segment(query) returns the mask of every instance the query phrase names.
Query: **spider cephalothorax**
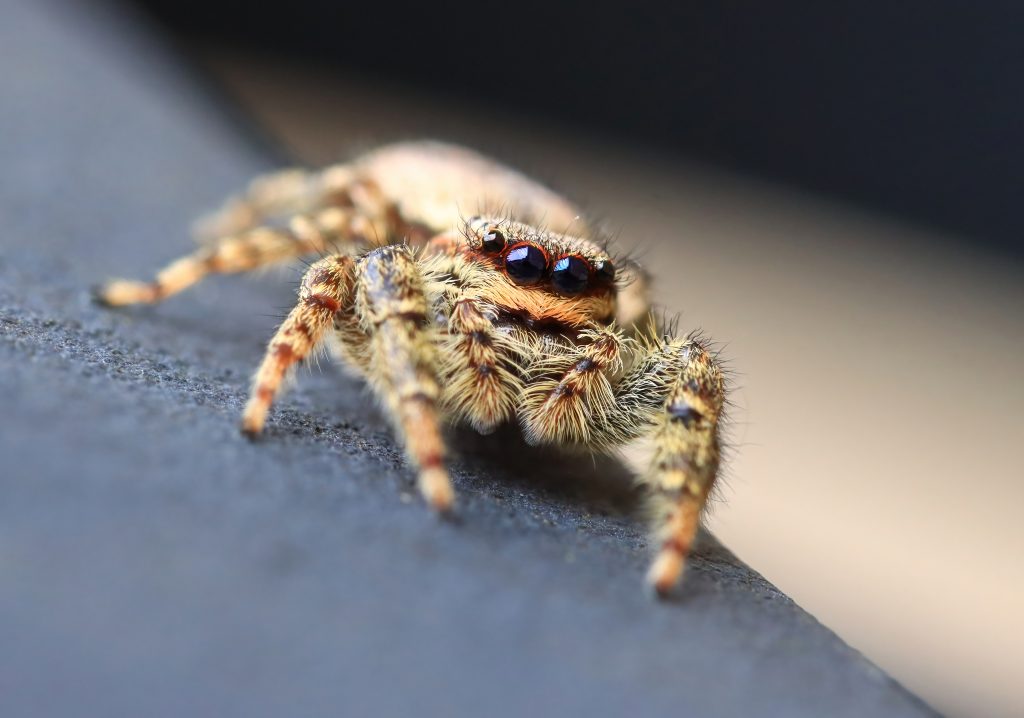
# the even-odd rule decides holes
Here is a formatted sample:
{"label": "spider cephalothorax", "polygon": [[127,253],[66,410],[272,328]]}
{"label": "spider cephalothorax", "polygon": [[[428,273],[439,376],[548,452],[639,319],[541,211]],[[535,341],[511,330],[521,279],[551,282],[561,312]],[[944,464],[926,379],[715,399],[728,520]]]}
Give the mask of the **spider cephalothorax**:
{"label": "spider cephalothorax", "polygon": [[606,325],[615,320],[616,300],[615,270],[611,257],[589,240],[554,233],[513,221],[473,217],[465,226],[462,242],[457,239],[448,246],[467,261],[481,267],[465,281],[504,311],[521,318],[530,326],[545,326],[553,330],[572,329],[591,323]]}
{"label": "spider cephalothorax", "polygon": [[[719,467],[719,426],[725,392],[722,371],[704,343],[695,337],[675,337],[658,326],[647,304],[645,275],[634,264],[613,259],[600,245],[574,205],[526,177],[464,149],[434,142],[387,146],[349,163],[314,172],[291,170],[260,179],[201,226],[204,247],[164,268],[152,282],[112,281],[99,290],[99,299],[113,305],[160,301],[213,273],[238,272],[308,254],[321,254],[302,279],[296,305],[278,329],[257,372],[241,426],[249,436],[260,433],[287,371],[324,343],[370,383],[387,408],[419,477],[420,489],[433,508],[446,512],[454,502],[441,423],[463,422],[484,433],[507,421],[517,420],[528,442],[606,453],[644,435],[653,438],[654,452],[649,470],[639,479],[648,488],[659,549],[648,578],[661,594],[678,582]],[[483,213],[464,221],[459,207],[505,208],[504,215]],[[523,219],[544,217],[543,228]],[[268,220],[287,217],[284,227]]]}
{"label": "spider cephalothorax", "polygon": [[543,286],[562,296],[576,296],[584,293],[607,294],[613,289],[616,272],[611,257],[596,245],[585,239],[541,231],[529,225],[511,221],[496,221],[474,216],[467,224],[466,238],[469,253],[502,269],[512,282],[520,286]]}

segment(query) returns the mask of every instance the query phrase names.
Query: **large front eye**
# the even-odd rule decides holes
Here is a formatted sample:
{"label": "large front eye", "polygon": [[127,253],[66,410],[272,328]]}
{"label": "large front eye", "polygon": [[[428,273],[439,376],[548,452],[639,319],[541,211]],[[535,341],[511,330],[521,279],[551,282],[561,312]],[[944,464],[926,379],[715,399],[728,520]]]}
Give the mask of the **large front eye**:
{"label": "large front eye", "polygon": [[547,264],[546,254],[538,246],[528,243],[520,243],[512,247],[508,252],[505,258],[505,268],[508,275],[516,284],[527,285],[534,284],[544,276]]}
{"label": "large front eye", "polygon": [[590,277],[590,268],[586,260],[578,256],[570,255],[558,259],[553,266],[552,275],[552,284],[558,292],[567,295],[573,295],[578,294],[586,288]]}

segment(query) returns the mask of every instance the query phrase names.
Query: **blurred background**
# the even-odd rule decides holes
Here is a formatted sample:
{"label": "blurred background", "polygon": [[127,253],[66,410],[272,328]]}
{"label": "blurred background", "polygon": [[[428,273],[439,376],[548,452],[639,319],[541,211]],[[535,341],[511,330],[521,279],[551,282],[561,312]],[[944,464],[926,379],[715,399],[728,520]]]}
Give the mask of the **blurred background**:
{"label": "blurred background", "polygon": [[1024,213],[1019,199],[1024,188],[1023,5],[1008,2],[658,3],[360,4],[321,0],[291,0],[286,6],[227,0],[139,0],[132,4],[163,27],[215,93],[224,93],[260,135],[280,146],[282,161],[332,162],[380,142],[431,136],[476,147],[546,181],[603,219],[625,249],[637,249],[657,279],[656,300],[720,341],[736,376],[730,459],[721,501],[709,526],[727,545],[842,637],[941,711],[958,716],[1023,715],[1024,606],[1024,474],[1016,452],[1024,436]]}

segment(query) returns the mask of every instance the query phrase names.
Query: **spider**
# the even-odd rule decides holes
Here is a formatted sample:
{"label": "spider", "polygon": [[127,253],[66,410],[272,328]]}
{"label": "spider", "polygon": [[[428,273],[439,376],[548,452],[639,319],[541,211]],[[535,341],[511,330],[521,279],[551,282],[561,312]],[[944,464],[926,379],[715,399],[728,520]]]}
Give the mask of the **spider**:
{"label": "spider", "polygon": [[[112,280],[97,290],[97,299],[110,306],[160,302],[214,273],[238,273],[307,255],[320,255],[300,280],[297,303],[278,328],[255,375],[240,427],[247,436],[258,436],[291,368],[323,345],[368,382],[385,407],[413,465],[426,503],[439,512],[449,512],[455,498],[447,470],[442,423],[465,423],[484,434],[515,418],[527,442],[605,455],[640,437],[651,437],[654,449],[648,471],[638,479],[649,493],[656,552],[647,575],[648,586],[665,596],[680,580],[720,463],[719,426],[725,399],[724,373],[707,343],[697,334],[677,337],[660,325],[647,303],[647,277],[635,262],[611,258],[575,205],[522,174],[464,148],[432,141],[385,145],[350,162],[315,171],[292,169],[256,178],[247,190],[195,225],[201,248],[163,268],[151,282]],[[478,215],[464,220],[461,209],[479,207]]]}

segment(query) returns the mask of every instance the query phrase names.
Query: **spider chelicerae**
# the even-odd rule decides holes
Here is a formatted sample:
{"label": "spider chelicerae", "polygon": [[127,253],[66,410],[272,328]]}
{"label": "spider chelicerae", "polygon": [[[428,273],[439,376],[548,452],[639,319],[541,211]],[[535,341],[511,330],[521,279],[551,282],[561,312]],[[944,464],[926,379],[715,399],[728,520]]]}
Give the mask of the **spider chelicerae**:
{"label": "spider chelicerae", "polygon": [[[418,476],[419,487],[428,504],[440,513],[450,511],[455,497],[447,471],[443,422],[466,423],[484,434],[506,421],[517,420],[527,441],[577,451],[610,453],[639,437],[650,437],[654,448],[649,468],[639,479],[649,494],[657,551],[646,580],[662,596],[679,582],[720,463],[719,428],[725,397],[724,375],[707,343],[697,335],[675,337],[657,321],[647,302],[647,277],[635,262],[610,257],[576,206],[529,178],[464,148],[432,142],[387,145],[349,162],[317,171],[291,169],[255,179],[248,190],[196,225],[201,248],[163,268],[150,283],[115,279],[98,289],[98,298],[109,306],[159,302],[214,273],[238,273],[308,255],[321,256],[302,277],[296,304],[269,343],[241,420],[244,433],[258,435],[289,370],[323,345],[367,380],[386,408]],[[464,208],[478,208],[478,215],[465,220]]]}

